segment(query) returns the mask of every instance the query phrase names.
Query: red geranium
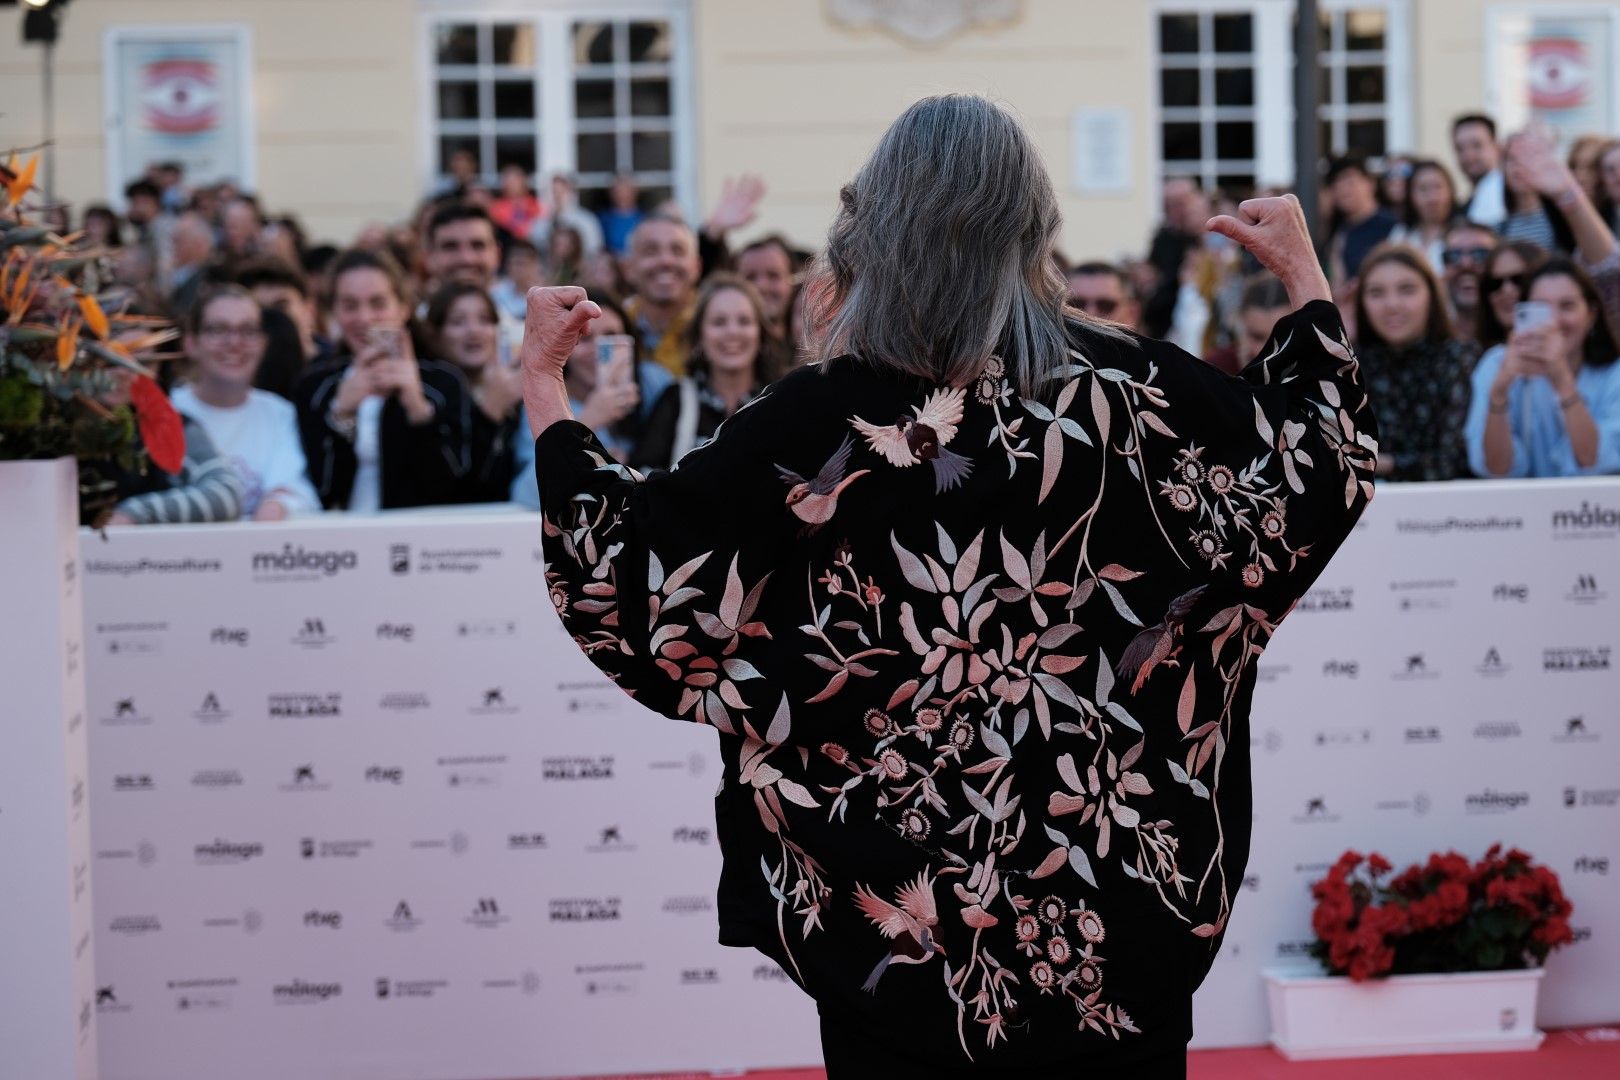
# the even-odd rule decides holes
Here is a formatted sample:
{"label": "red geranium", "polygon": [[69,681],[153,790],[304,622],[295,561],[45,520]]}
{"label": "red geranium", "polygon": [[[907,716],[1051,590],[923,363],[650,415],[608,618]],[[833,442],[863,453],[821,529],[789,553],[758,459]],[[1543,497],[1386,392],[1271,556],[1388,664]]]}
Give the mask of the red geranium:
{"label": "red geranium", "polygon": [[1312,885],[1314,943],[1312,953],[1332,974],[1346,974],[1358,981],[1387,974],[1513,969],[1543,964],[1549,952],[1574,940],[1568,921],[1572,909],[1553,871],[1532,864],[1528,853],[1496,844],[1475,865],[1456,852],[1436,853],[1385,881],[1392,865],[1380,855],[1346,851],[1323,878]]}

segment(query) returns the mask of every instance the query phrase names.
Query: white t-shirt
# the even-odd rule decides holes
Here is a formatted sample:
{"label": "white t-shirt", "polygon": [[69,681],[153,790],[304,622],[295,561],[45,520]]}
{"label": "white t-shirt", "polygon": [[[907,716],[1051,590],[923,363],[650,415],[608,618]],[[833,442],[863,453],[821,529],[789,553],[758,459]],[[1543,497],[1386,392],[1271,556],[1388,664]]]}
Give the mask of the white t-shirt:
{"label": "white t-shirt", "polygon": [[356,412],[356,431],[354,447],[358,463],[347,510],[356,513],[375,513],[381,509],[380,432],[380,421],[384,398],[371,394],[360,402]]}
{"label": "white t-shirt", "polygon": [[294,405],[279,396],[257,389],[250,390],[246,402],[236,407],[218,407],[201,402],[190,385],[181,385],[170,394],[174,407],[200,424],[221,454],[229,459],[243,482],[242,517],[247,520],[272,491],[292,515],[319,512],[320,502],[306,474],[306,463],[301,444]]}

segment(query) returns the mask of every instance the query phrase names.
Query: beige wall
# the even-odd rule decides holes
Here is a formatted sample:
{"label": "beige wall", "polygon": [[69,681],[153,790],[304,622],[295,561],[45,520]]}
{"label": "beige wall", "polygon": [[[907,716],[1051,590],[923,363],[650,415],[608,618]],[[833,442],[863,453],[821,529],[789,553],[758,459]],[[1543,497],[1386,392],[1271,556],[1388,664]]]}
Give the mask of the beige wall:
{"label": "beige wall", "polygon": [[1080,198],[1071,190],[1069,128],[1072,111],[1082,106],[1120,106],[1145,119],[1151,102],[1149,12],[1142,0],[1026,0],[1020,18],[1004,27],[973,29],[936,46],[916,46],[880,29],[851,31],[833,23],[819,0],[697,0],[694,22],[699,187],[706,206],[717,196],[724,177],[749,170],[762,173],[770,188],[760,225],[780,229],[797,242],[818,247],[835,207],[837,190],[852,174],[888,123],[915,98],[944,91],[976,91],[993,95],[1016,108],[1039,145],[1061,196],[1067,225],[1061,246],[1071,258],[1140,249],[1157,202],[1151,181],[1156,146],[1146,120],[1132,133],[1132,195]]}
{"label": "beige wall", "polygon": [[[758,226],[743,236],[777,228],[808,247],[820,243],[837,194],[888,122],[918,96],[949,90],[984,91],[1010,104],[1025,120],[1046,158],[1066,213],[1063,249],[1072,259],[1139,249],[1156,214],[1156,131],[1152,111],[1152,5],[1146,0],[1026,0],[1011,24],[964,31],[935,46],[918,46],[882,29],[851,30],[833,23],[822,0],[692,0],[692,50],[698,190],[705,206],[717,196],[724,178],[747,170],[762,173],[771,189]],[[269,208],[297,211],[316,237],[345,240],[366,220],[401,218],[422,191],[418,133],[424,100],[417,0],[76,0],[67,10],[57,59],[58,191],[76,204],[105,198],[101,57],[103,29],[118,22],[242,22],[252,28],[259,189]],[[1492,0],[1411,0],[1414,148],[1449,161],[1449,119],[1484,104],[1484,19]],[[1069,125],[1075,108],[1124,107],[1134,119],[1130,151],[1131,194],[1081,197],[1071,186]],[[0,149],[40,141],[40,48],[18,43],[18,9],[0,9]]]}
{"label": "beige wall", "polygon": [[1483,110],[1485,103],[1485,10],[1491,0],[1447,0],[1440,4],[1418,0],[1413,5],[1412,49],[1414,110],[1414,151],[1443,161],[1455,168],[1450,139],[1450,123],[1455,116]]}
{"label": "beige wall", "polygon": [[[111,24],[242,23],[251,28],[254,65],[253,94],[257,140],[258,187],[268,209],[296,211],[316,238],[347,239],[365,221],[403,217],[421,188],[417,145],[420,47],[414,0],[78,0],[67,8],[57,52],[57,193],[76,204],[106,199],[102,64],[103,30]],[[42,137],[41,46],[19,44],[19,11],[0,8],[0,148],[38,143]]]}

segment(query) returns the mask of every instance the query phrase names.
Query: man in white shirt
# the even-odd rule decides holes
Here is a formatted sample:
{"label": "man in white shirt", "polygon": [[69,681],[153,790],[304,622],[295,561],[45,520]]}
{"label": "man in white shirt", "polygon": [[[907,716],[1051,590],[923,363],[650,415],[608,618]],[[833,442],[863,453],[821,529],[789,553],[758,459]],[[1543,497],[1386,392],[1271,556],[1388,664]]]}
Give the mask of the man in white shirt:
{"label": "man in white shirt", "polygon": [[1508,216],[1504,176],[1501,169],[1501,152],[1494,120],[1483,114],[1467,114],[1454,121],[1452,131],[1453,145],[1460,171],[1469,178],[1474,188],[1464,210],[1468,220],[1494,230],[1499,229]]}
{"label": "man in white shirt", "polygon": [[170,395],[176,409],[201,424],[221,455],[229,459],[243,482],[242,518],[266,521],[319,512],[320,502],[307,476],[294,405],[279,396],[252,387],[265,347],[260,308],[244,289],[229,284],[207,292],[187,320],[184,343],[189,363],[188,381]]}

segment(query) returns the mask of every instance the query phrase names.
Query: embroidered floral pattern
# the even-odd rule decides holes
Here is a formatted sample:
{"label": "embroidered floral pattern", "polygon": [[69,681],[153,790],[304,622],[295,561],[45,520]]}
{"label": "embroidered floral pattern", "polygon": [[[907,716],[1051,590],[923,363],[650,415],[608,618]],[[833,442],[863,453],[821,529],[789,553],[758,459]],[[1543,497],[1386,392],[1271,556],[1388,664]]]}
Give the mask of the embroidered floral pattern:
{"label": "embroidered floral pattern", "polygon": [[[782,437],[796,388],[774,389],[748,405],[676,472],[647,478],[609,462],[579,430],[574,458],[541,473],[548,589],[566,627],[584,653],[652,709],[719,729],[729,768],[723,799],[752,808],[760,898],[793,973],[847,954],[848,990],[950,1018],[966,1058],[1028,1031],[1033,999],[1066,1010],[1071,1031],[1118,1040],[1143,1033],[1124,1006],[1153,947],[1213,950],[1226,926],[1234,895],[1226,830],[1249,827],[1224,806],[1223,766],[1256,656],[1370,497],[1376,444],[1353,356],[1328,305],[1283,321],[1243,391],[1219,376],[1199,393],[1232,395],[1254,427],[1235,436],[1172,404],[1200,370],[1167,371],[1146,350],[1105,365],[1072,351],[1048,405],[1016,396],[998,359],[968,388],[927,387],[903,402],[841,400],[806,447]],[[853,875],[802,839],[810,827],[848,830],[852,845],[894,843],[910,855]],[[995,489],[1027,496],[1029,513],[964,527],[951,506]],[[787,548],[706,521],[753,522],[757,511],[723,503],[763,497]],[[1175,944],[1133,941],[1144,907],[1185,936]],[[898,490],[925,490],[935,503],[894,504]]]}

